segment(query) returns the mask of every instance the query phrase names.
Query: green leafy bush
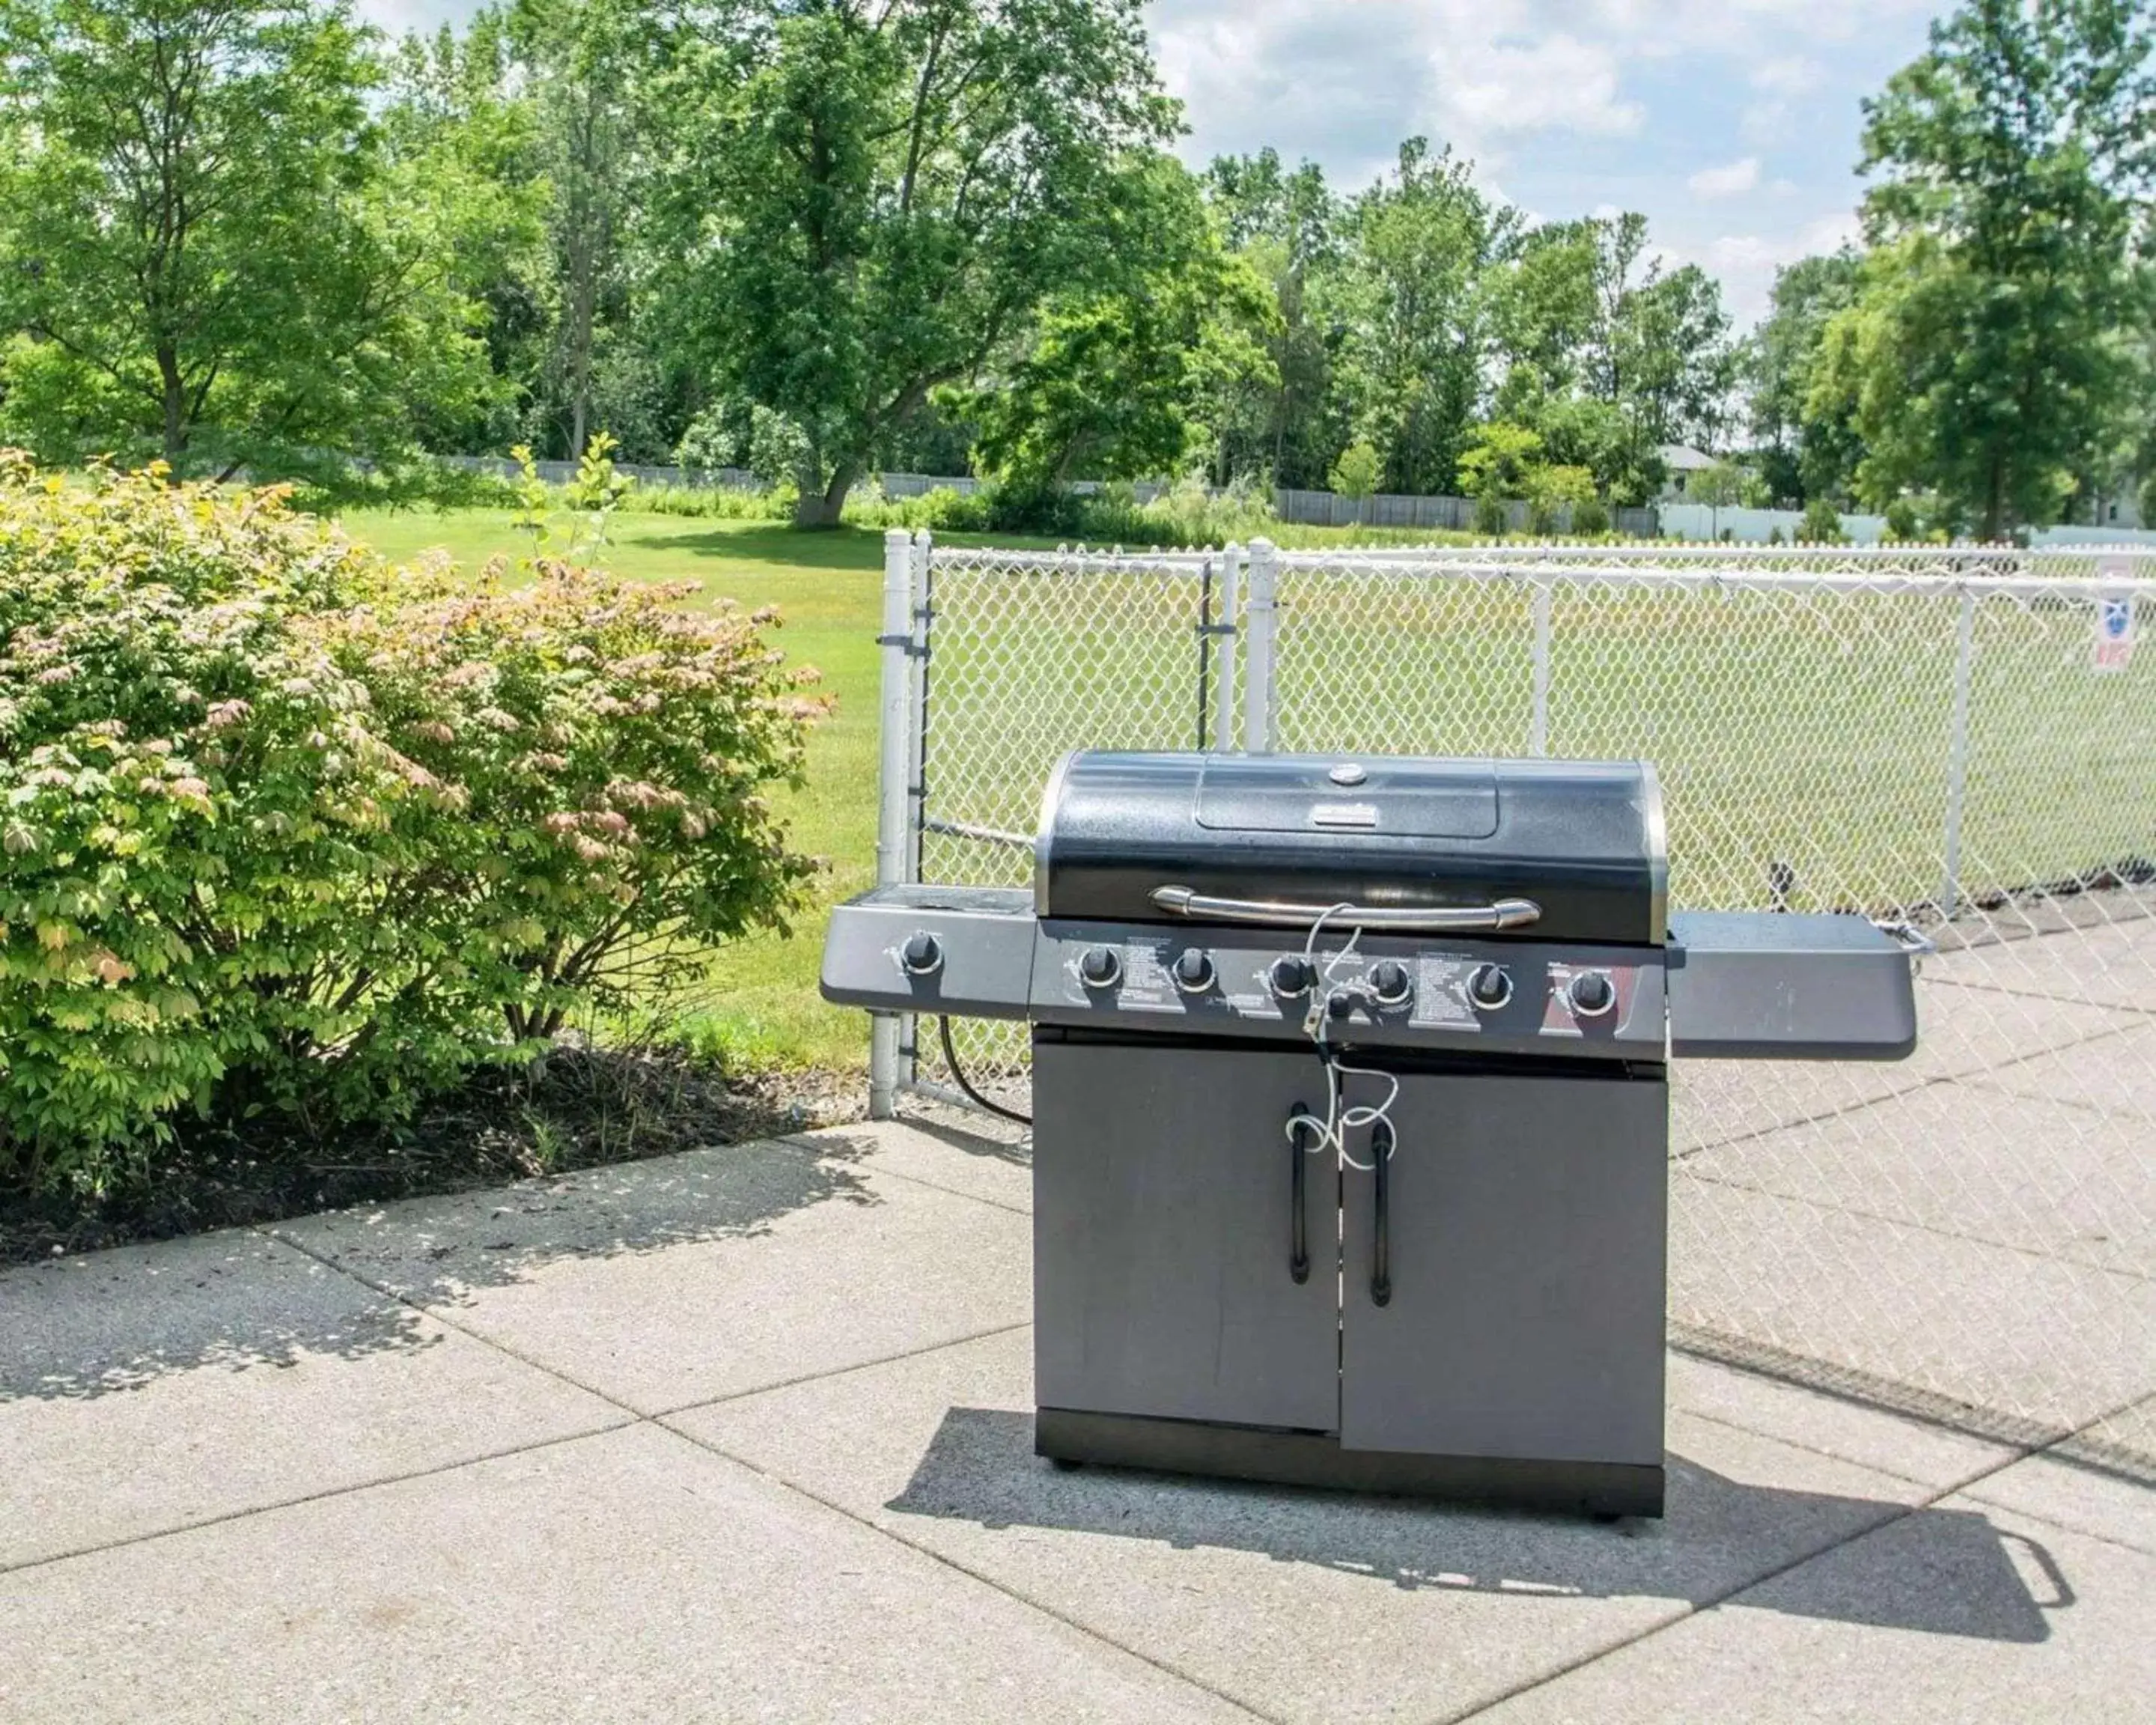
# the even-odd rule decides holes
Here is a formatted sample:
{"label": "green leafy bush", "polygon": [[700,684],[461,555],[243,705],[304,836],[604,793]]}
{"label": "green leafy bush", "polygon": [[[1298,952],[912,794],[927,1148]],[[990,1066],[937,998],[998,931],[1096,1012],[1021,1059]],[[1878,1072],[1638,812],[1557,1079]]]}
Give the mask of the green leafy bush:
{"label": "green leafy bush", "polygon": [[1845,542],[1840,516],[1830,501],[1815,497],[1808,502],[1803,512],[1798,531],[1799,542],[1824,545],[1832,545]]}
{"label": "green leafy bush", "polygon": [[1887,538],[1892,542],[1904,543],[1914,542],[1920,537],[1922,530],[1917,511],[1913,502],[1907,498],[1896,498],[1885,511],[1885,528]]}
{"label": "green leafy bush", "polygon": [[1573,504],[1570,519],[1570,530],[1575,536],[1589,537],[1604,536],[1611,531],[1611,518],[1607,506],[1598,498],[1591,496]]}
{"label": "green leafy bush", "polygon": [[1494,492],[1486,491],[1474,500],[1473,523],[1476,532],[1486,538],[1501,538],[1507,532],[1510,523],[1510,512],[1506,499]]}
{"label": "green leafy bush", "polygon": [[963,493],[951,486],[938,486],[918,495],[891,499],[882,493],[880,485],[873,485],[849,500],[843,516],[847,522],[863,526],[957,532],[983,532],[989,529],[992,512],[990,497],[983,490]]}
{"label": "green leafy bush", "polygon": [[798,776],[803,727],[817,710],[752,618],[684,609],[685,589],[641,587],[552,563],[514,589],[497,567],[472,589],[437,568],[391,571],[273,491],[224,495],[146,475],[69,485],[0,455],[0,1186],[95,1191],[164,1135],[179,1109],[229,1121],[270,1110],[321,1127],[395,1115],[482,1063],[529,1060],[572,1020],[594,1020],[694,972],[708,942],[782,922],[812,865],[789,851],[762,793]]}

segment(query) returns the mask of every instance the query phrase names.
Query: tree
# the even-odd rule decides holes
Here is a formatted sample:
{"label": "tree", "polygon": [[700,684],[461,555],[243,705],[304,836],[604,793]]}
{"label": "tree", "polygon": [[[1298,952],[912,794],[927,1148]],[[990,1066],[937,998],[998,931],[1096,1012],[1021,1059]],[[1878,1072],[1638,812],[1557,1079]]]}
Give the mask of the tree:
{"label": "tree", "polygon": [[1810,406],[1830,321],[1856,301],[1861,258],[1853,248],[1808,258],[1777,270],[1768,313],[1746,345],[1743,362],[1750,388],[1750,426],[1769,492],[1776,498],[1799,501],[1816,495],[1847,496],[1861,449],[1845,409],[1819,414]]}
{"label": "tree", "polygon": [[203,433],[224,468],[316,446],[393,448],[408,441],[409,407],[420,393],[467,400],[490,387],[484,352],[470,329],[473,307],[444,264],[444,230],[468,217],[421,179],[390,182],[367,100],[380,78],[369,40],[339,0],[21,0],[0,13],[0,54],[16,87],[0,129],[0,248],[13,264],[0,279],[0,326],[19,332],[4,358],[7,417],[17,433],[59,457],[149,444],[177,467],[198,454]]}
{"label": "tree", "polygon": [[1650,255],[1645,218],[1630,213],[1540,227],[1520,237],[1493,275],[1487,290],[1501,380],[1494,404],[1499,415],[1542,434],[1554,459],[1590,467],[1601,487],[1620,501],[1644,501],[1660,482],[1657,444],[1679,440],[1716,441],[1735,379],[1735,354],[1717,285],[1693,265],[1667,273]]}
{"label": "tree", "polygon": [[1368,441],[1358,439],[1342,451],[1328,474],[1328,485],[1334,493],[1358,501],[1374,494],[1382,474],[1382,459]]}
{"label": "tree", "polygon": [[671,126],[665,251],[676,259],[675,319],[709,363],[716,386],[788,417],[804,438],[799,522],[832,525],[881,437],[919,414],[936,388],[978,376],[1057,292],[1088,279],[1102,260],[1104,208],[1130,154],[1164,143],[1176,126],[1174,105],[1158,92],[1136,0],[805,0],[799,6],[748,12],[719,4],[696,9],[657,100]]}
{"label": "tree", "polygon": [[1247,382],[1270,382],[1272,365],[1260,341],[1275,320],[1271,294],[1244,259],[1224,251],[1204,208],[1195,180],[1172,157],[1140,157],[1114,185],[1108,214],[1111,228],[1098,280],[1050,298],[1036,319],[1029,350],[979,390],[948,390],[939,403],[950,415],[976,425],[975,465],[1004,486],[1025,494],[1056,489],[1079,477],[1119,480],[1177,475],[1210,440],[1208,408]]}
{"label": "tree", "polygon": [[2156,99],[2146,7],[2127,0],[1969,0],[1950,18],[1933,23],[1928,52],[1893,76],[1882,96],[1866,105],[1865,169],[1878,177],[1863,207],[1873,250],[1863,266],[1859,298],[1830,326],[1824,370],[1808,400],[1815,413],[1848,412],[1866,446],[1856,482],[1866,499],[1881,503],[1906,490],[1932,490],[1975,516],[1988,538],[2018,523],[2055,521],[2078,483],[2118,441],[2122,418],[2145,389],[2136,331],[2147,326],[2148,285],[2135,249],[2152,176]]}
{"label": "tree", "polygon": [[1530,476],[1538,465],[1542,450],[1541,438],[1526,428],[1503,422],[1494,422],[1472,428],[1458,464],[1459,477],[1473,497],[1518,497],[1526,495]]}
{"label": "tree", "polygon": [[1594,477],[1587,469],[1574,465],[1545,464],[1532,469],[1526,476],[1526,487],[1530,509],[1530,526],[1536,532],[1547,536],[1560,531],[1567,511],[1572,511],[1576,523],[1583,506],[1597,502]]}
{"label": "tree", "polygon": [[1711,536],[1718,536],[1718,512],[1721,508],[1738,506],[1743,500],[1749,475],[1739,465],[1725,460],[1692,471],[1686,476],[1684,490],[1687,501],[1711,508]]}
{"label": "tree", "polygon": [[1493,204],[1471,183],[1471,165],[1414,138],[1401,146],[1396,173],[1357,198],[1347,219],[1351,247],[1337,298],[1350,328],[1342,362],[1343,388],[1353,422],[1384,455],[1386,488],[1400,492],[1443,492],[1453,485],[1464,442],[1480,403],[1489,337],[1483,279],[1517,221],[1514,211]]}
{"label": "tree", "polygon": [[466,398],[421,393],[409,401],[410,429],[421,448],[455,454],[505,449],[520,439],[549,337],[554,295],[544,218],[548,189],[542,175],[532,105],[518,90],[510,38],[501,13],[483,9],[461,33],[444,26],[429,38],[409,33],[390,53],[380,120],[387,183],[399,189],[384,200],[412,213],[434,208],[457,218],[441,223],[428,240],[439,264],[470,297],[491,386]]}
{"label": "tree", "polygon": [[566,448],[569,459],[580,458],[593,427],[603,351],[629,316],[629,232],[639,191],[637,94],[646,36],[643,8],[633,0],[516,0],[507,23],[530,87],[538,163],[548,191],[547,225],[555,258],[553,280],[558,297],[547,370],[567,417]]}
{"label": "tree", "polygon": [[1268,146],[1253,157],[1215,158],[1204,177],[1207,198],[1228,243],[1271,288],[1278,319],[1265,339],[1274,377],[1269,384],[1251,380],[1221,407],[1216,477],[1224,483],[1237,474],[1268,470],[1280,484],[1299,486],[1317,483],[1325,473],[1327,454],[1339,448],[1345,410],[1337,387],[1337,352],[1345,327],[1332,316],[1332,289],[1342,266],[1342,212],[1319,167],[1311,162],[1284,172],[1277,153]]}

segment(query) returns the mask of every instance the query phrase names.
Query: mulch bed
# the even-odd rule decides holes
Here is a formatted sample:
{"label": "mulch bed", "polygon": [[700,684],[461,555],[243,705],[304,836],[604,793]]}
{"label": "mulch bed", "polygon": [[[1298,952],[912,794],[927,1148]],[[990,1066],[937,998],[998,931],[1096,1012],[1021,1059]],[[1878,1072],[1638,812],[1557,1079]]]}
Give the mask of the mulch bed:
{"label": "mulch bed", "polygon": [[782,1134],[860,1117],[865,1086],[857,1076],[812,1070],[734,1076],[684,1055],[567,1048],[552,1055],[540,1075],[489,1070],[396,1127],[344,1132],[329,1142],[296,1122],[254,1122],[243,1131],[187,1122],[142,1173],[93,1200],[0,1194],[0,1266],[290,1217],[336,1207],[441,1194]]}

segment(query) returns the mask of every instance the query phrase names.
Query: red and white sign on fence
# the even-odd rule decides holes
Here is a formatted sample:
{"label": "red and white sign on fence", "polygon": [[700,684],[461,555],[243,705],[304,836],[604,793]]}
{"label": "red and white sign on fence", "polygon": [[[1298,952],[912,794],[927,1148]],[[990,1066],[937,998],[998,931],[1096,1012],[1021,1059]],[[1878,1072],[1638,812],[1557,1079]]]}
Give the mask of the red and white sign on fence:
{"label": "red and white sign on fence", "polygon": [[[2136,640],[2135,606],[2131,593],[2123,591],[2115,593],[2100,593],[2097,598],[2092,665],[2097,674],[2123,671],[2131,661]],[[2103,557],[2097,560],[2097,573],[2099,582],[2128,582],[2134,573],[2132,561],[2125,557]]]}

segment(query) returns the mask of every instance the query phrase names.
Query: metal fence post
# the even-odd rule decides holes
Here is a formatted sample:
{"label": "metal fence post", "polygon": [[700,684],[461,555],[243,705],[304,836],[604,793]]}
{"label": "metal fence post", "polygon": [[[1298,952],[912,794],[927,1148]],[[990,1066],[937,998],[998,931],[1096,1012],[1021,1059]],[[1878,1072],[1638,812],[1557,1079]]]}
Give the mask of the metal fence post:
{"label": "metal fence post", "polygon": [[1949,743],[1948,796],[1944,822],[1943,875],[1936,900],[1943,919],[1951,919],[1958,905],[1963,819],[1965,803],[1969,737],[1969,720],[1977,598],[1974,589],[1964,583],[1961,590]]}
{"label": "metal fence post", "polygon": [[1240,656],[1235,649],[1241,634],[1240,614],[1243,552],[1237,542],[1228,543],[1218,561],[1220,606],[1218,624],[1219,633],[1213,637],[1214,677],[1212,747],[1217,751],[1229,751],[1236,747],[1235,723],[1238,709],[1235,696],[1236,668]]}
{"label": "metal fence post", "polygon": [[[906,831],[904,881],[916,884],[923,880],[923,848],[927,815],[927,726],[934,594],[932,534],[925,526],[916,533],[911,550],[908,737],[910,750],[905,807]],[[900,1090],[913,1086],[917,1073],[918,1016],[909,1013],[901,1016],[896,1082]]]}
{"label": "metal fence post", "polygon": [[1244,638],[1244,668],[1242,747],[1245,752],[1264,753],[1275,752],[1277,706],[1275,685],[1275,660],[1278,562],[1276,549],[1270,541],[1260,536],[1250,542],[1247,588],[1243,601]]}
{"label": "metal fence post", "polygon": [[1532,757],[1543,757],[1548,753],[1548,715],[1551,669],[1552,588],[1547,583],[1535,585],[1532,603],[1534,635],[1532,652],[1532,706],[1527,752]]}
{"label": "metal fence post", "polygon": [[[905,880],[909,858],[913,678],[912,553],[910,536],[903,528],[886,531],[880,649],[878,886],[896,886]],[[870,1113],[873,1119],[893,1117],[901,1071],[901,1019],[895,1014],[878,1014],[871,1020]]]}

